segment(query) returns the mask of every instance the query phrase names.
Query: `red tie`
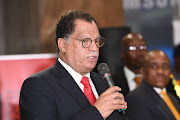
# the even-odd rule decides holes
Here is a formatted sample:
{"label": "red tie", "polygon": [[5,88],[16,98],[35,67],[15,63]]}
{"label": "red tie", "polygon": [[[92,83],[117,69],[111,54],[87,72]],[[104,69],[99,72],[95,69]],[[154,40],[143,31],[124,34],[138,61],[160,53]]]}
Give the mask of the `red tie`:
{"label": "red tie", "polygon": [[84,93],[87,98],[91,104],[92,106],[96,100],[95,95],[94,95],[89,82],[88,77],[83,77],[81,81],[81,82],[84,86]]}

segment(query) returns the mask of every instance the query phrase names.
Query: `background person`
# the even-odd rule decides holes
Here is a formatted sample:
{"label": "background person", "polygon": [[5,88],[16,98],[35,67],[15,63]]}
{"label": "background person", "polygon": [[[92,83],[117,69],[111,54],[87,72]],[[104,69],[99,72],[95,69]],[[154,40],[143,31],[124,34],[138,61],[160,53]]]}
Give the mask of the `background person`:
{"label": "background person", "polygon": [[21,89],[20,98],[20,110],[21,120],[105,120],[121,120],[126,119],[126,116],[119,113],[117,110],[122,109],[126,109],[127,105],[122,94],[114,91],[121,91],[121,88],[117,87],[112,87],[108,89],[106,85],[101,76],[93,72],[91,72],[96,65],[98,58],[99,52],[99,48],[103,46],[104,40],[100,35],[95,19],[87,13],[82,11],[77,10],[73,10],[65,13],[62,15],[57,25],[56,34],[56,41],[58,49],[58,57],[54,65],[47,69],[33,75],[26,79],[23,84]]}
{"label": "background person", "polygon": [[122,92],[125,97],[129,92],[130,91],[134,90],[136,87],[136,83],[134,80],[134,79],[136,76],[141,77],[140,73],[140,69],[142,66],[142,64],[143,58],[147,51],[147,46],[145,40],[142,35],[141,35],[137,33],[130,33],[123,37],[121,44],[121,51],[120,56],[123,61],[123,65],[117,73],[116,73],[112,76],[115,83],[115,85],[116,85],[122,88]]}
{"label": "background person", "polygon": [[[159,50],[153,50],[148,52],[145,56],[142,68],[141,69],[141,73],[143,77],[143,79],[139,87],[129,93],[126,97],[127,103],[128,101],[128,106],[127,115],[129,120],[180,120],[180,114],[179,116],[180,110],[180,102],[175,96],[168,92],[167,92],[166,87],[169,82],[171,73],[170,61],[168,57],[163,51]],[[171,102],[174,107],[175,111],[176,112],[172,112],[172,111],[168,106]],[[171,99],[167,103],[165,102],[167,97]],[[167,93],[168,95],[165,96],[163,95]]]}
{"label": "background person", "polygon": [[[122,90],[123,95],[125,96],[131,91],[138,87],[142,79],[140,72],[143,62],[143,59],[148,50],[148,48],[145,40],[141,34],[137,33],[130,33],[123,37],[121,44],[121,51],[120,56],[123,61],[123,66],[113,75],[112,76],[115,83],[115,85],[116,85],[123,89]],[[170,80],[167,86],[166,87],[167,91],[170,92],[177,97],[174,87],[171,80]]]}

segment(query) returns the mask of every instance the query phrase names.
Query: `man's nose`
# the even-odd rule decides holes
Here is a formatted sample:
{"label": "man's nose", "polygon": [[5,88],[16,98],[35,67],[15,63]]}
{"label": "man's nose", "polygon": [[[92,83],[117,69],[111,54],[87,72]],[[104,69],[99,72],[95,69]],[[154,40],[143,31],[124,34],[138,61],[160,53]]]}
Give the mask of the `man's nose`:
{"label": "man's nose", "polygon": [[95,41],[92,41],[92,43],[89,48],[89,50],[96,51],[99,49],[97,46]]}
{"label": "man's nose", "polygon": [[163,73],[164,71],[164,70],[160,65],[157,70],[158,73]]}

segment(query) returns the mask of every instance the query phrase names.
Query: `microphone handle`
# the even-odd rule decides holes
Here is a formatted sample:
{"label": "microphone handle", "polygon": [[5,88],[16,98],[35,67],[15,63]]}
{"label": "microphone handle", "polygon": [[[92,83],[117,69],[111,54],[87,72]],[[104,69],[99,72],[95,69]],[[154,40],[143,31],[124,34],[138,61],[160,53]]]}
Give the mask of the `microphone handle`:
{"label": "microphone handle", "polygon": [[[105,73],[103,77],[103,78],[106,82],[109,87],[115,86],[114,82],[113,81],[110,73]],[[125,110],[127,109],[118,109],[120,110],[117,110],[123,114],[125,114]]]}
{"label": "microphone handle", "polygon": [[110,73],[105,73],[103,77],[103,78],[106,82],[109,87],[115,86],[114,82],[113,81]]}

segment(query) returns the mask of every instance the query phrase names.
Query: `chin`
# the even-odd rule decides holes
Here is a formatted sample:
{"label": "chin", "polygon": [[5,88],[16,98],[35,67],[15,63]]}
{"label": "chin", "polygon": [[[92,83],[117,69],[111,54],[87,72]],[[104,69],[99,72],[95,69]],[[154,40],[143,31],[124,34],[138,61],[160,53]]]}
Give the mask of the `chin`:
{"label": "chin", "polygon": [[89,62],[88,64],[92,66],[96,66],[97,62],[98,61],[93,61],[95,62]]}
{"label": "chin", "polygon": [[96,65],[91,65],[93,66],[88,67],[93,70],[94,69]]}
{"label": "chin", "polygon": [[95,68],[96,64],[89,64],[87,67],[88,69],[93,70]]}
{"label": "chin", "polygon": [[156,87],[161,88],[161,89],[165,87],[166,85],[163,83],[159,84],[157,84]]}

